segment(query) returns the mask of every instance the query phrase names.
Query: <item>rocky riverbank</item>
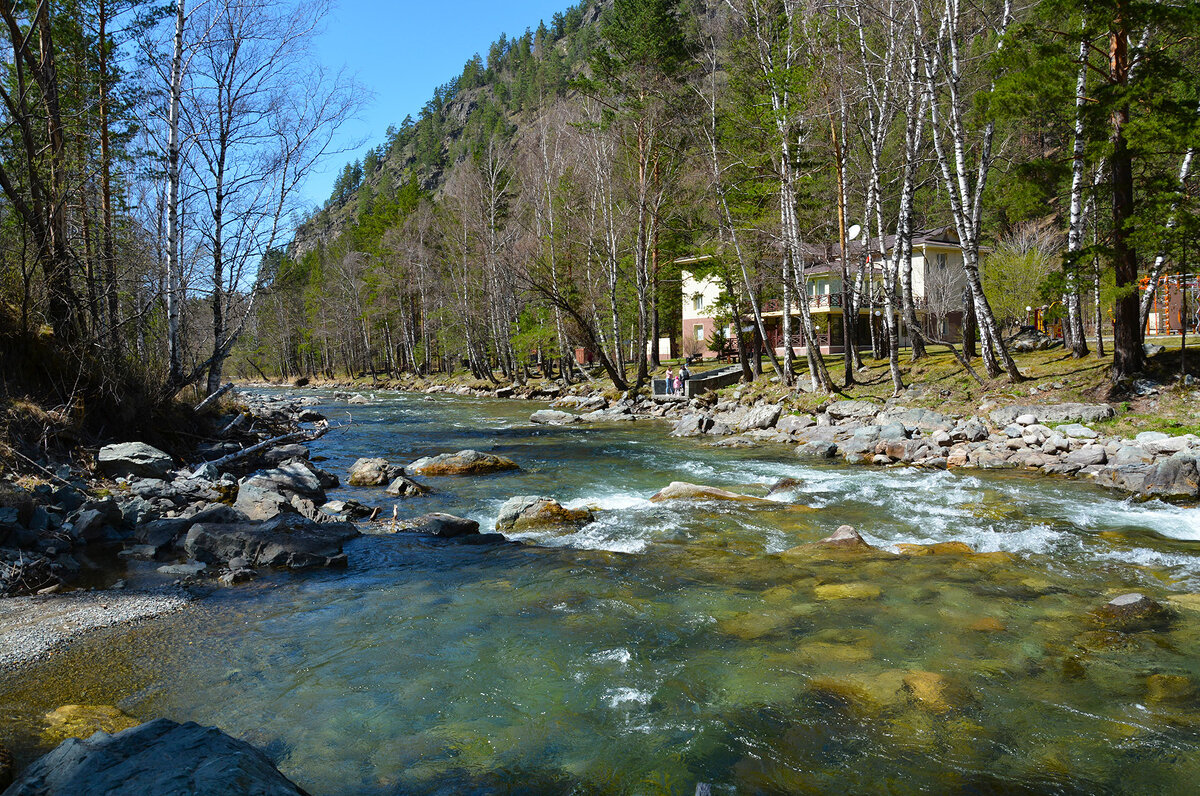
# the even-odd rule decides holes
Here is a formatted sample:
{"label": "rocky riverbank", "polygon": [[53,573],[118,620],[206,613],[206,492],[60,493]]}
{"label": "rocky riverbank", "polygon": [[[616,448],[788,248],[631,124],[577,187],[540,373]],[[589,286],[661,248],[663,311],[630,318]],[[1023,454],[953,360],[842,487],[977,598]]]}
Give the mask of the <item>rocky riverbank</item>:
{"label": "rocky riverbank", "polygon": [[[977,415],[955,415],[903,404],[899,398],[886,401],[846,400],[829,401],[813,413],[791,413],[784,404],[746,396],[737,388],[690,399],[679,396],[615,396],[593,387],[550,382],[543,385],[489,389],[435,385],[418,390],[422,394],[549,401],[552,408],[532,412],[532,423],[557,426],[656,419],[672,422],[674,436],[714,438],[711,444],[729,448],[781,443],[794,446],[799,457],[842,460],[855,465],[887,466],[900,464],[941,469],[1020,469],[1052,475],[1088,479],[1106,487],[1144,498],[1158,497],[1185,501],[1200,498],[1200,437],[1151,431],[1128,437],[1103,433],[1103,424],[1116,416],[1112,405],[1100,403],[1031,403],[996,406],[984,402]],[[334,398],[367,404],[378,400],[373,393],[352,393],[335,391]]]}

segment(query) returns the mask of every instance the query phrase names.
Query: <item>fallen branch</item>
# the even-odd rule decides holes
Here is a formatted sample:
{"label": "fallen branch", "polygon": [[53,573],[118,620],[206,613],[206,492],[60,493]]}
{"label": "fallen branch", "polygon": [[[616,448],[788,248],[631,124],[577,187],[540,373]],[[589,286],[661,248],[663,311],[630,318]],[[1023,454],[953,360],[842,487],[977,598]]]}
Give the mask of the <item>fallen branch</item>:
{"label": "fallen branch", "polygon": [[208,396],[195,406],[194,411],[199,412],[214,402],[227,392],[233,389],[234,384],[231,382],[226,384]]}
{"label": "fallen branch", "polygon": [[201,463],[197,468],[210,464],[218,468],[256,453],[270,447],[297,442],[310,442],[319,438],[331,430],[343,428],[349,423],[332,427],[323,422],[313,429],[296,431],[262,441],[240,451],[226,455],[218,459]]}

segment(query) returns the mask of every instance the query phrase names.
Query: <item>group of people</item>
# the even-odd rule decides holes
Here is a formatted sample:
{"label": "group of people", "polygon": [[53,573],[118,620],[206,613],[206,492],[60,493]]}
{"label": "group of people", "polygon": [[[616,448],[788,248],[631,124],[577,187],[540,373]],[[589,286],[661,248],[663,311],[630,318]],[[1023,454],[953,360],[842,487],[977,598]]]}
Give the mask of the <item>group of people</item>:
{"label": "group of people", "polygon": [[668,367],[665,374],[666,386],[666,391],[668,395],[684,394],[684,390],[685,382],[690,379],[691,374],[685,363],[680,369],[678,374],[673,374],[672,368]]}

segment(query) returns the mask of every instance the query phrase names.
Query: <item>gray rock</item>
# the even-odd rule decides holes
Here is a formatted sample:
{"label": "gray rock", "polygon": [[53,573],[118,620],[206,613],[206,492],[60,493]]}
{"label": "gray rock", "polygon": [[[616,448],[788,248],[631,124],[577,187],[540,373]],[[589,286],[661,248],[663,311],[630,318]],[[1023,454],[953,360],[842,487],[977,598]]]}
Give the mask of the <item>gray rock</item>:
{"label": "gray rock", "polygon": [[289,498],[293,495],[298,495],[320,504],[326,502],[325,485],[336,485],[336,479],[332,478],[333,484],[328,483],[332,477],[324,473],[307,461],[292,459],[278,467],[260,471],[249,476],[242,481],[242,488],[248,485],[279,493]]}
{"label": "gray rock", "polygon": [[1191,435],[1183,435],[1185,436],[1171,437],[1163,439],[1145,442],[1144,447],[1150,453],[1158,455],[1179,453],[1185,451],[1194,444],[1195,437]]}
{"label": "gray rock", "polygon": [[293,513],[295,509],[290,499],[279,492],[267,489],[251,483],[245,483],[240,486],[234,508],[248,520],[257,521],[269,520],[286,513]]}
{"label": "gray rock", "polygon": [[808,441],[797,446],[796,451],[797,456],[804,458],[819,459],[829,459],[836,456],[839,449],[837,444],[831,441]]}
{"label": "gray rock", "polygon": [[530,417],[530,421],[535,424],[554,425],[568,425],[581,422],[581,418],[577,415],[562,411],[550,409],[543,409],[534,412]]}
{"label": "gray rock", "polygon": [[1024,432],[1024,427],[1015,423],[1007,425],[1003,430],[1003,433],[1010,439],[1014,439],[1021,438]]}
{"label": "gray rock", "polygon": [[1153,357],[1162,353],[1166,350],[1165,346],[1151,343],[1145,343],[1143,346],[1145,357]]}
{"label": "gray rock", "polygon": [[349,398],[347,402],[352,405],[366,405],[370,404],[370,400],[361,394],[355,394]]}
{"label": "gray rock", "polygon": [[479,534],[479,523],[473,520],[459,517],[445,513],[429,513],[416,518],[400,521],[397,525],[396,530],[402,532],[427,534],[443,538],[451,538]]}
{"label": "gray rock", "polygon": [[1142,447],[1135,445],[1120,445],[1114,455],[1109,457],[1109,463],[1115,466],[1146,464],[1153,462],[1154,457]]}
{"label": "gray rock", "polygon": [[430,488],[404,475],[399,475],[388,486],[385,491],[387,494],[398,497],[411,497],[426,494],[430,492]]}
{"label": "gray rock", "polygon": [[97,461],[98,467],[103,474],[111,478],[135,476],[158,478],[165,478],[174,464],[172,458],[163,451],[141,442],[129,442],[104,446],[99,452]]}
{"label": "gray rock", "polygon": [[861,420],[874,417],[880,410],[879,406],[870,402],[855,400],[836,401],[829,405],[825,411],[830,417],[836,420],[857,419]]}
{"label": "gray rock", "polygon": [[1024,414],[1017,417],[1014,421],[1017,425],[1026,426],[1037,424],[1038,420],[1033,414]]}
{"label": "gray rock", "polygon": [[1033,415],[1041,423],[1059,423],[1078,422],[1093,423],[1112,418],[1115,414],[1113,408],[1106,404],[1061,403],[1063,404],[1034,405],[1017,405],[998,408],[992,411],[989,417],[994,424],[1002,427],[1013,422],[1022,415]]}
{"label": "gray rock", "polygon": [[1173,617],[1171,613],[1159,603],[1143,594],[1134,592],[1120,595],[1097,610],[1094,615],[1104,626],[1125,632],[1135,632],[1144,630],[1161,629],[1167,626]]}
{"label": "gray rock", "polygon": [[1088,444],[1070,453],[1065,457],[1065,461],[1074,464],[1079,465],[1081,468],[1096,465],[1104,465],[1107,461],[1107,454],[1105,449],[1102,445],[1092,444]]}
{"label": "gray rock", "polygon": [[1140,444],[1144,444],[1154,442],[1160,442],[1170,438],[1168,434],[1162,432],[1152,431],[1147,431],[1136,434],[1135,441]]}
{"label": "gray rock", "polygon": [[954,421],[948,416],[933,410],[921,408],[890,407],[879,414],[877,419],[880,424],[898,423],[907,427],[919,429],[926,431],[948,431],[953,427]]}
{"label": "gray rock", "polygon": [[816,425],[815,419],[810,415],[805,414],[803,415],[786,415],[779,418],[776,423],[776,427],[779,431],[790,434],[798,432]]}
{"label": "gray rock", "polygon": [[85,740],[70,738],[29,766],[5,792],[6,796],[101,796],[105,794],[152,794],[156,796],[247,796],[305,796],[305,792],[282,775],[262,752],[217,730],[192,723],[178,724],[167,719],[157,719],[112,735],[101,731]]}
{"label": "gray rock", "polygon": [[962,438],[969,442],[978,442],[987,439],[988,435],[988,429],[981,421],[976,418],[969,418],[963,425],[961,431]]}
{"label": "gray rock", "polygon": [[1017,467],[1017,463],[1012,461],[1003,454],[985,449],[983,449],[971,455],[975,465],[982,469],[1011,469]]}
{"label": "gray rock", "polygon": [[1095,439],[1099,437],[1098,433],[1092,429],[1079,423],[1071,423],[1073,424],[1060,425],[1055,428],[1056,432],[1064,436],[1072,438]]}
{"label": "gray rock", "polygon": [[270,566],[297,569],[346,565],[346,557],[342,551],[342,543],[360,535],[352,524],[333,522],[319,523],[294,514],[281,516],[262,523],[207,523],[194,525],[188,532],[183,548],[189,556],[210,563],[225,563],[236,557],[243,557],[255,566]]}
{"label": "gray rock", "polygon": [[739,431],[747,431],[757,429],[766,429],[774,427],[780,416],[783,407],[777,405],[761,405],[749,409],[733,427]]}
{"label": "gray rock", "polygon": [[207,569],[207,565],[203,562],[197,561],[191,561],[181,564],[171,564],[158,567],[157,571],[161,574],[178,577],[188,577],[197,575]]}
{"label": "gray rock", "polygon": [[378,486],[386,484],[396,475],[399,468],[392,467],[384,458],[359,458],[349,469],[347,483],[352,486]]}
{"label": "gray rock", "polygon": [[1195,498],[1200,496],[1200,474],[1195,458],[1183,455],[1176,455],[1160,460],[1147,471],[1143,484],[1142,493],[1151,496]]}
{"label": "gray rock", "polygon": [[712,427],[713,423],[712,419],[706,415],[698,414],[688,414],[677,421],[671,433],[672,436],[685,437],[699,436],[705,434]]}
{"label": "gray rock", "polygon": [[272,466],[280,464],[290,459],[297,458],[308,459],[310,454],[308,448],[301,444],[289,444],[274,447],[263,453],[260,457],[263,462]]}

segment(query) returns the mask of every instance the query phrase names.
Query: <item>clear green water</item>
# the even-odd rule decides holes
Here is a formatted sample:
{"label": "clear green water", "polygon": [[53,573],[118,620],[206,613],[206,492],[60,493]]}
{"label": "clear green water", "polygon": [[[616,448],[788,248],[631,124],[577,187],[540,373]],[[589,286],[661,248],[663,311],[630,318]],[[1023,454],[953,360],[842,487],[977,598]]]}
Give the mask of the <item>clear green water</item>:
{"label": "clear green water", "polygon": [[[37,752],[40,716],[63,703],[114,703],[133,715],[210,723],[264,747],[288,775],[315,794],[479,793],[692,793],[699,781],[721,793],[1193,793],[1200,781],[1200,710],[1189,685],[1200,681],[1200,612],[1182,607],[1170,629],[1118,637],[1099,632],[1087,614],[1117,593],[1137,589],[1162,600],[1200,590],[1200,509],[1129,503],[1083,484],[1046,478],[810,465],[782,447],[731,451],[669,438],[657,422],[564,428],[532,427],[529,403],[393,396],[372,407],[326,406],[334,419],[352,411],[354,424],[313,446],[340,475],[357,456],[382,456],[403,464],[421,455],[472,447],[511,456],[523,471],[474,479],[428,479],[438,492],[399,504],[402,515],[442,509],[492,524],[501,502],[519,493],[600,506],[599,521],[571,535],[530,534],[522,546],[468,547],[404,537],[365,537],[350,544],[348,571],[272,575],[247,586],[217,590],[183,615],[90,636],[34,670],[0,680],[2,735],[24,758]],[[878,546],[960,540],[992,556],[814,558],[780,552],[822,537],[847,522]],[[770,505],[651,504],[646,499],[673,479],[720,485],[755,494],[780,477],[798,478],[799,486]],[[382,491],[344,488],[336,494],[391,507]]]}

